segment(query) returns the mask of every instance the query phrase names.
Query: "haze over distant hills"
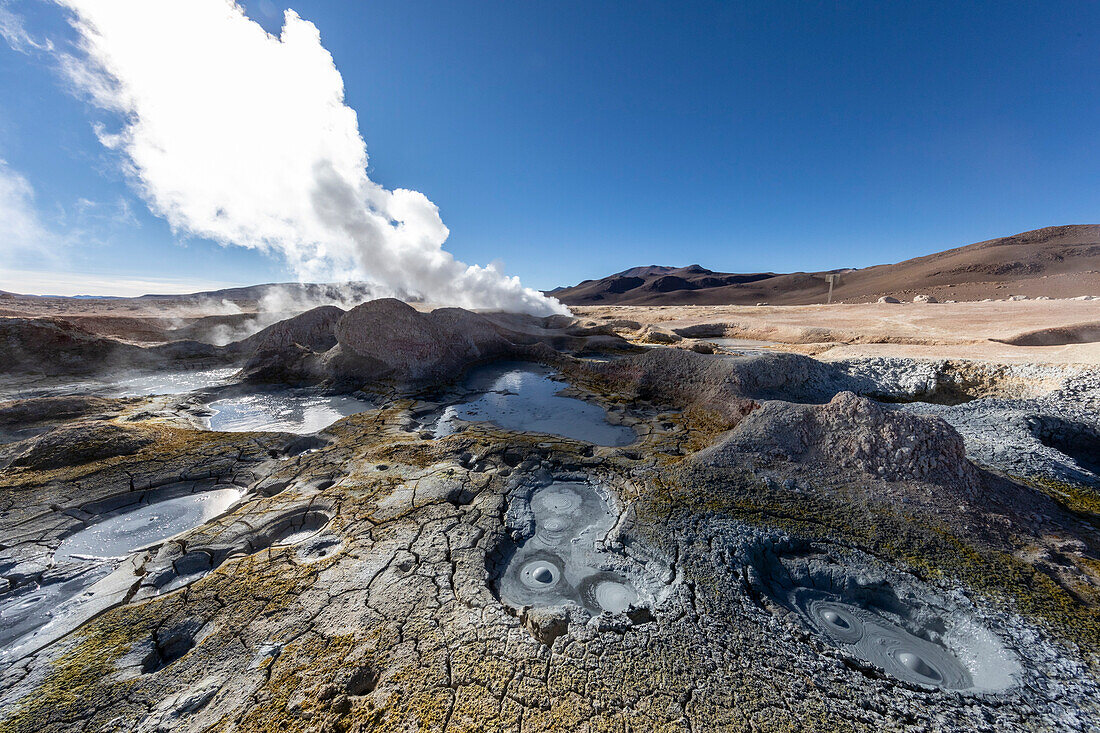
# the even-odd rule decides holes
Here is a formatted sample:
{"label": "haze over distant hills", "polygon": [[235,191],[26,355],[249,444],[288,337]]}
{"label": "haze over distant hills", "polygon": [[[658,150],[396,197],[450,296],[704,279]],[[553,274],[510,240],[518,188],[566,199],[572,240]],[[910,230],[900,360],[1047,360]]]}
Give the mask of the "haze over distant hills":
{"label": "haze over distant hills", "polygon": [[825,274],[840,274],[840,282],[834,287],[833,302],[869,302],[886,295],[909,301],[916,294],[930,294],[941,300],[978,300],[1016,295],[1059,297],[1100,294],[1100,224],[1049,227],[964,246],[894,264],[810,273],[720,273],[695,265],[680,268],[654,265],[631,268],[610,276],[551,291],[554,296],[568,305],[633,305],[742,304],[804,305],[825,302],[828,290]]}

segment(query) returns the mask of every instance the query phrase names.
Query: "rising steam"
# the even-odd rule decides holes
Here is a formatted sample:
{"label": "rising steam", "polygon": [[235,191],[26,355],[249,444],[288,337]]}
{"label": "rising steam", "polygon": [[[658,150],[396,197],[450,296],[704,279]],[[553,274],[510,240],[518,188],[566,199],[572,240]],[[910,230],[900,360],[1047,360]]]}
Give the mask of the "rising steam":
{"label": "rising steam", "polygon": [[165,218],[175,230],[281,255],[302,280],[370,280],[381,292],[459,306],[520,311],[541,315],[566,312],[564,306],[490,267],[466,266],[441,248],[449,234],[435,205],[421,193],[405,189],[387,190],[366,177],[367,153],[354,111],[344,103],[343,80],[314,25],[288,10],[280,37],[268,34],[232,0],[58,0],[72,11],[71,22],[80,37],[80,53],[62,59],[71,79],[98,106],[122,117],[121,130],[96,129],[103,144],[124,154],[136,185],[152,210]]}

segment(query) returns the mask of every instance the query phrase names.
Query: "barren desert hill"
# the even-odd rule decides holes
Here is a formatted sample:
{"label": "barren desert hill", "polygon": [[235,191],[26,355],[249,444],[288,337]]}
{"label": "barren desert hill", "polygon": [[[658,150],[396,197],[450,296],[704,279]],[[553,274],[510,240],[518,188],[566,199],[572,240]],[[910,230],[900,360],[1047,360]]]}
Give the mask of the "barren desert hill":
{"label": "barren desert hill", "polygon": [[833,294],[834,302],[869,302],[888,295],[905,301],[922,292],[942,300],[972,301],[1016,295],[1057,298],[1100,294],[1100,224],[1049,227],[959,247],[893,264],[810,273],[720,273],[695,265],[679,268],[654,265],[628,269],[614,275],[554,291],[553,295],[568,305],[653,305],[726,304],[749,305],[762,302],[778,305],[805,305],[825,302],[828,290],[826,274],[840,275]]}

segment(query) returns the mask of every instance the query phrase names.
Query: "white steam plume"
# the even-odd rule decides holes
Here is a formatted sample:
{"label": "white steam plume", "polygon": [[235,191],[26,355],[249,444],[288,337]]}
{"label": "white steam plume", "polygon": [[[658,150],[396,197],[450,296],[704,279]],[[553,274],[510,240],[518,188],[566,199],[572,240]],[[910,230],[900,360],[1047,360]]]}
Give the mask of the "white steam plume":
{"label": "white steam plume", "polygon": [[354,110],[345,105],[343,80],[314,25],[288,10],[280,37],[270,35],[231,0],[57,0],[72,11],[71,23],[80,35],[80,53],[62,59],[71,79],[100,107],[118,113],[125,122],[117,133],[98,128],[102,143],[125,154],[132,175],[150,208],[180,231],[282,255],[302,280],[370,280],[388,293],[451,305],[544,314],[568,312],[563,306],[490,266],[466,266],[441,248],[448,235],[436,206],[418,191],[385,189],[366,177],[367,153]]}

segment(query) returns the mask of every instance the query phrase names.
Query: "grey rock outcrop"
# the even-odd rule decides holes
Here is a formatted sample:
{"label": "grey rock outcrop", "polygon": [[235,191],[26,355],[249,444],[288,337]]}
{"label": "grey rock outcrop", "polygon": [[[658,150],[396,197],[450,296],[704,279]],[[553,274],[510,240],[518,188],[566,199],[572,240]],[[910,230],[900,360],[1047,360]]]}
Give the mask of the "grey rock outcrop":
{"label": "grey rock outcrop", "polygon": [[[583,327],[564,317],[537,318],[512,314],[481,314],[459,308],[441,308],[423,313],[397,299],[377,299],[362,304],[343,314],[320,308],[298,317],[296,326],[265,336],[244,367],[244,377],[250,381],[272,381],[362,387],[389,387],[403,391],[434,383],[452,381],[475,364],[507,358],[552,362],[560,358],[559,352],[613,351],[631,348],[629,344],[607,327]],[[308,344],[290,336],[303,328],[309,332]],[[331,341],[324,336],[331,325]]]}
{"label": "grey rock outcrop", "polygon": [[111,423],[88,423],[58,428],[41,435],[13,445],[9,449],[13,454],[9,465],[40,470],[45,470],[75,465],[117,456],[130,455],[152,442],[153,438],[141,432]]}
{"label": "grey rock outcrop", "polygon": [[840,392],[827,405],[801,405],[784,402],[769,402],[745,418],[723,442],[700,453],[697,460],[714,463],[728,462],[730,453],[753,452],[804,463],[827,463],[858,470],[888,480],[914,480],[956,487],[966,494],[974,494],[979,484],[976,468],[966,459],[964,442],[960,435],[941,419],[923,417],[890,409],[849,392]]}

